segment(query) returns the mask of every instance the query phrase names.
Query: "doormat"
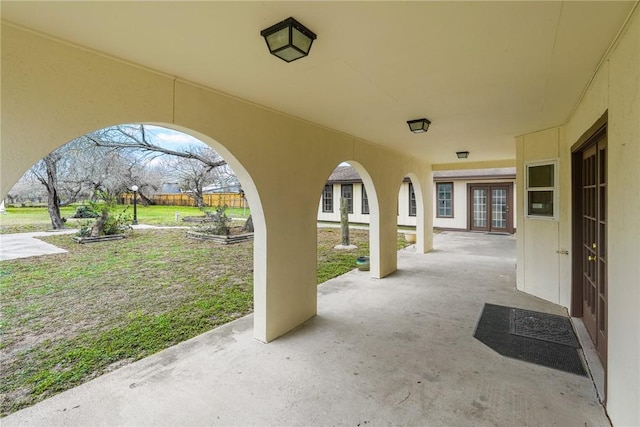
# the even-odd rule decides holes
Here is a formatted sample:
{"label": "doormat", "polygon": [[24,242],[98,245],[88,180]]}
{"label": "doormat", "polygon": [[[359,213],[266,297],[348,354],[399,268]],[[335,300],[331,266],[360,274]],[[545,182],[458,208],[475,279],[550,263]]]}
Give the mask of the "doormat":
{"label": "doormat", "polygon": [[[475,330],[474,337],[501,355],[580,375],[587,376],[587,374],[578,351],[580,347],[568,319],[561,316],[556,316],[508,307],[490,304],[485,305]],[[565,319],[567,323],[559,322],[555,317]],[[546,316],[554,316],[552,319]]]}
{"label": "doormat", "polygon": [[511,328],[510,333],[516,335],[547,341],[554,343],[566,345],[575,348],[580,348],[580,346],[568,318],[563,316],[518,309],[512,308],[510,312],[510,324]]}

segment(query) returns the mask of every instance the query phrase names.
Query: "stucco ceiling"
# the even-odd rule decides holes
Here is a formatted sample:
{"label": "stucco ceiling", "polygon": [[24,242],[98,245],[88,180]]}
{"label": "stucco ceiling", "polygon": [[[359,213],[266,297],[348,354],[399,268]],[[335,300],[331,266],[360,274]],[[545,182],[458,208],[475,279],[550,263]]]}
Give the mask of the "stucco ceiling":
{"label": "stucco ceiling", "polygon": [[[1,1],[2,19],[52,36],[221,91],[282,112],[423,158],[435,163],[456,163],[455,150],[471,151],[469,161],[514,159],[514,136],[565,123],[636,2],[176,2],[26,2]],[[318,34],[309,57],[288,64],[269,54],[259,31],[291,15]],[[427,134],[410,134],[405,121],[422,117],[430,118],[432,126]]]}

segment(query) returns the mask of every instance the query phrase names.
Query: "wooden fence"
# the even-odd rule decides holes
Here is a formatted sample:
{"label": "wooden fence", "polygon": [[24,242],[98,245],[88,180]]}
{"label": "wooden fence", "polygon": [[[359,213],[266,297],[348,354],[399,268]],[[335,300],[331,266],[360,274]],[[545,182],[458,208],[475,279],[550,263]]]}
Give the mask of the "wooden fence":
{"label": "wooden fence", "polygon": [[[211,193],[203,195],[203,201],[206,206],[213,207],[225,205],[230,208],[248,208],[248,204],[241,193]],[[147,197],[151,200],[157,205],[178,206],[196,206],[196,202],[195,198],[187,194],[181,193],[176,194],[158,194]],[[122,194],[123,204],[132,204],[133,200],[133,194]],[[145,201],[138,195],[138,204],[145,204]]]}

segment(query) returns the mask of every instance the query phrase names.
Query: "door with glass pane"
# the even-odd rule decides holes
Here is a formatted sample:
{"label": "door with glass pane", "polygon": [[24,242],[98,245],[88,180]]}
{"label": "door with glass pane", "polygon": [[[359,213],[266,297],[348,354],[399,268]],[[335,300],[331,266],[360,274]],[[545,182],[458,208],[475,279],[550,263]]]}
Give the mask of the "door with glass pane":
{"label": "door with glass pane", "polygon": [[582,284],[583,322],[594,343],[602,362],[606,365],[607,355],[607,327],[606,323],[607,305],[607,285],[606,274],[607,268],[606,245],[606,193],[607,187],[606,152],[606,135],[582,152],[581,184],[582,192],[581,214],[582,218],[582,269]]}
{"label": "door with glass pane", "polygon": [[475,231],[481,231],[513,233],[512,220],[512,184],[468,184],[469,204],[469,229]]}

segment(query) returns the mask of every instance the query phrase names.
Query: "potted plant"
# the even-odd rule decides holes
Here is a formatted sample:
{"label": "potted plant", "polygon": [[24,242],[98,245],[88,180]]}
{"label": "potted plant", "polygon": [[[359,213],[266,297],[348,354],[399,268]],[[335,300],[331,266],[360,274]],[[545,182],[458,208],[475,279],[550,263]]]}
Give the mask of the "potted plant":
{"label": "potted plant", "polygon": [[368,271],[370,268],[370,260],[369,256],[360,256],[356,258],[356,265],[359,270],[364,271]]}

